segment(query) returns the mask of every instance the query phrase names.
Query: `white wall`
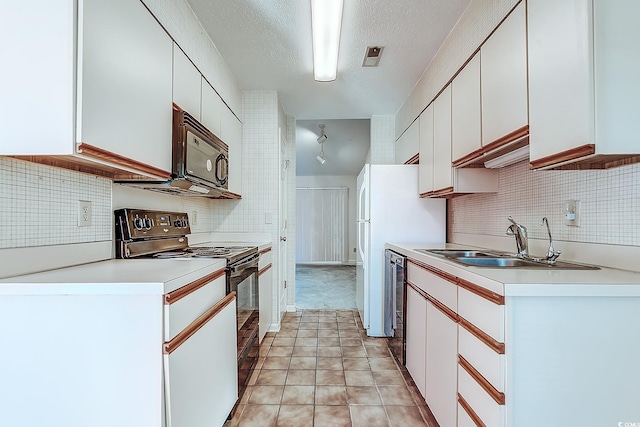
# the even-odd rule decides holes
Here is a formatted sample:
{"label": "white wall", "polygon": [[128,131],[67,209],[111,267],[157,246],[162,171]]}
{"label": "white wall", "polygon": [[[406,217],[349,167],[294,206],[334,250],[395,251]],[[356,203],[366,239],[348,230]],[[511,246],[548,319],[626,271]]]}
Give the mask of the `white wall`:
{"label": "white wall", "polygon": [[394,133],[395,127],[394,116],[388,115],[375,115],[371,117],[370,126],[370,149],[367,156],[367,163],[376,164],[395,164],[395,137]]}
{"label": "white wall", "polygon": [[357,238],[356,234],[357,230],[356,224],[357,218],[357,176],[298,176],[296,179],[296,188],[321,188],[344,187],[348,188],[348,204],[349,208],[348,213],[348,263],[355,263],[356,259],[356,254],[353,250],[357,248]]}

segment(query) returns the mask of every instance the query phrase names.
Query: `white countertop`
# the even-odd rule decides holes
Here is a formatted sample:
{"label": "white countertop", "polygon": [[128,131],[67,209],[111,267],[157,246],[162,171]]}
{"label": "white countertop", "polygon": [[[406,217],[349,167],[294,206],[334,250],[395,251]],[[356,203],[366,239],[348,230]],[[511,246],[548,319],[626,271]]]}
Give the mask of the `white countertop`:
{"label": "white countertop", "polygon": [[109,294],[113,295],[134,294],[161,294],[169,292],[225,267],[226,263],[224,259],[202,258],[158,259],[143,258],[141,259],[114,259],[8,278],[0,280],[0,295],[61,295],[66,294],[83,295]]}
{"label": "white countertop", "polygon": [[603,267],[599,270],[563,270],[479,267],[462,265],[442,257],[416,251],[415,249],[472,249],[491,250],[491,249],[452,244],[387,243],[386,247],[414,259],[471,282],[475,283],[502,295],[511,296],[640,296],[640,273]]}

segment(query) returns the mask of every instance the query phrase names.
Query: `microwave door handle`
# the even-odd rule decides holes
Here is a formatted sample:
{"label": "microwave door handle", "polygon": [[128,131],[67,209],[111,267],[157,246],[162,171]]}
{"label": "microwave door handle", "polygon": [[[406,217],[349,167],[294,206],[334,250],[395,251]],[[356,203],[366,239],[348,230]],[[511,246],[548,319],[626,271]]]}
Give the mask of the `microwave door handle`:
{"label": "microwave door handle", "polygon": [[[228,178],[228,161],[227,157],[222,154],[220,154],[216,160],[215,177],[218,182],[220,185],[224,185],[226,182]],[[224,170],[227,171],[225,175],[226,176],[220,176],[219,177],[221,168],[220,167],[220,163],[224,162]]]}

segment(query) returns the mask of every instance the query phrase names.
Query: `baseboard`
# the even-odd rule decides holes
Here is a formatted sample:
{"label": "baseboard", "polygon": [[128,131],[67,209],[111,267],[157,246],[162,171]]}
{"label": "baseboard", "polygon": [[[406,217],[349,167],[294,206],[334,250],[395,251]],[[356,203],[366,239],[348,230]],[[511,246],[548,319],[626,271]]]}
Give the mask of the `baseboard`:
{"label": "baseboard", "polygon": [[280,331],[280,325],[276,323],[273,323],[268,327],[267,332],[274,332],[276,333]]}
{"label": "baseboard", "polygon": [[287,312],[296,312],[297,310],[296,311],[296,306],[294,305],[287,305]]}

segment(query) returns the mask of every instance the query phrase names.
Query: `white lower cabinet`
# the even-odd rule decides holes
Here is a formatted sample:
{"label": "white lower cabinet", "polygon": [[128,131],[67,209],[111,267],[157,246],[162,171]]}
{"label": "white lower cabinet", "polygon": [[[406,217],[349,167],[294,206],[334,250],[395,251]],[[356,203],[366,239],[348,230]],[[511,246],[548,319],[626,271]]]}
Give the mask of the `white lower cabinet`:
{"label": "white lower cabinet", "polygon": [[259,339],[261,343],[273,320],[273,279],[272,256],[272,251],[270,247],[260,252],[258,279],[259,285]]}
{"label": "white lower cabinet", "polygon": [[440,427],[473,426],[504,426],[505,357],[504,352],[504,298],[479,286],[416,260],[409,259],[407,267],[406,346],[407,353],[406,366]]}
{"label": "white lower cabinet", "polygon": [[457,398],[458,339],[458,323],[430,301],[427,301],[426,361],[426,400],[433,414],[441,427],[456,426]]}
{"label": "white lower cabinet", "polygon": [[[165,389],[166,427],[199,426],[222,426],[234,405],[238,395],[237,355],[235,351],[225,351],[225,349],[235,349],[237,343],[236,330],[236,303],[234,297],[216,312],[215,307],[203,317],[204,324],[171,352],[164,356],[165,374]],[[190,331],[191,324],[184,331]]]}
{"label": "white lower cabinet", "polygon": [[426,338],[427,304],[426,299],[411,286],[407,286],[406,293],[406,367],[423,397],[427,396],[425,384],[426,376],[426,368],[425,364],[426,356]]}

